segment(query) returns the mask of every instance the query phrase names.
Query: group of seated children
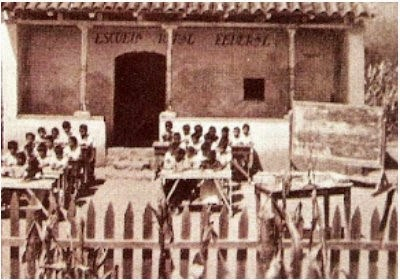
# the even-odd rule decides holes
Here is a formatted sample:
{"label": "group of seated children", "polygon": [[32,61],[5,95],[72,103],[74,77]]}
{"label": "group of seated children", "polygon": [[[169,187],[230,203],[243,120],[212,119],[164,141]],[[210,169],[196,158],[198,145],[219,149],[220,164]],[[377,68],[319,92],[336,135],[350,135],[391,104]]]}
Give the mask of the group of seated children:
{"label": "group of seated children", "polygon": [[25,137],[26,143],[20,151],[17,141],[9,141],[7,147],[9,151],[2,156],[2,176],[7,176],[17,178],[31,179],[36,178],[41,178],[43,174],[48,170],[63,170],[67,167],[69,163],[82,161],[82,147],[93,148],[93,139],[88,133],[88,126],[82,123],[79,128],[79,136],[73,136],[70,122],[64,121],[62,124],[63,131],[60,133],[57,127],[52,128],[51,133],[47,134],[45,127],[39,127],[37,131],[37,136],[31,132],[26,133]]}
{"label": "group of seated children", "polygon": [[242,128],[243,134],[241,135],[239,127],[235,127],[233,131],[233,137],[230,138],[228,127],[223,127],[219,137],[214,126],[210,126],[208,132],[203,135],[203,129],[201,125],[196,125],[192,134],[189,124],[183,125],[183,134],[173,131],[173,125],[171,121],[165,122],[165,133],[162,137],[163,141],[170,143],[168,150],[164,158],[163,168],[166,169],[180,171],[191,169],[208,169],[219,170],[231,165],[232,158],[231,147],[241,145],[253,146],[253,141],[250,134],[250,128],[248,124],[244,124]]}

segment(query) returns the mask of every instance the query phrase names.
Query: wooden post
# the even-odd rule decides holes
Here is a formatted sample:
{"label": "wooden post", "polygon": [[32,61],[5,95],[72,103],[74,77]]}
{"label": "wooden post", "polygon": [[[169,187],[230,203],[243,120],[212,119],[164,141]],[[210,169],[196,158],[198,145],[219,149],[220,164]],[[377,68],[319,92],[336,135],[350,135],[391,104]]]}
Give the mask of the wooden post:
{"label": "wooden post", "polygon": [[[19,235],[19,198],[17,193],[13,192],[10,204],[10,236],[13,237],[18,237]],[[15,279],[19,278],[20,263],[19,258],[19,247],[10,247],[10,278]]]}
{"label": "wooden post", "polygon": [[[134,235],[134,215],[131,202],[129,203],[126,211],[124,217],[124,239],[133,239]],[[123,249],[123,258],[122,262],[123,275],[123,279],[132,279],[133,275],[133,249]]]}
{"label": "wooden post", "polygon": [[[397,241],[398,235],[398,222],[397,213],[396,209],[393,209],[389,223],[389,240],[392,241]],[[397,279],[397,251],[390,251],[388,255],[389,262],[388,263],[388,278],[395,279]]]}
{"label": "wooden post", "polygon": [[[246,273],[247,253],[247,249],[238,249],[237,252],[237,269],[236,278],[246,278]],[[241,216],[239,222],[239,227],[238,238],[244,240],[248,238],[248,225],[249,227],[247,208],[244,208]]]}
{"label": "wooden post", "polygon": [[167,35],[167,43],[166,64],[166,105],[167,109],[171,109],[172,97],[172,65],[173,43],[173,31],[178,27],[171,25],[162,25],[162,28],[166,31]]}
{"label": "wooden post", "polygon": [[86,104],[87,81],[87,66],[88,44],[88,32],[89,28],[87,24],[78,24],[78,27],[81,31],[81,72],[80,87],[80,91],[79,110],[82,111],[87,111]]}
{"label": "wooden post", "polygon": [[295,39],[296,29],[294,28],[288,28],[287,31],[288,31],[289,39],[289,57],[288,61],[289,69],[289,87],[290,105],[290,109],[294,108],[293,107],[293,103],[295,96],[295,72],[296,58]]}
{"label": "wooden post", "polygon": [[[219,219],[219,240],[223,240],[228,238],[229,230],[229,210],[226,205],[224,205],[221,212]],[[218,280],[219,279],[226,278],[228,272],[227,269],[227,263],[226,265],[227,257],[227,249],[222,248],[218,250],[217,275]]]}
{"label": "wooden post", "polygon": [[[186,205],[185,206],[182,213],[182,222],[181,239],[184,240],[190,240],[191,230],[191,221],[189,207],[190,206]],[[189,267],[190,253],[189,249],[181,249],[180,254],[180,274],[183,278],[187,279],[189,276]]]}

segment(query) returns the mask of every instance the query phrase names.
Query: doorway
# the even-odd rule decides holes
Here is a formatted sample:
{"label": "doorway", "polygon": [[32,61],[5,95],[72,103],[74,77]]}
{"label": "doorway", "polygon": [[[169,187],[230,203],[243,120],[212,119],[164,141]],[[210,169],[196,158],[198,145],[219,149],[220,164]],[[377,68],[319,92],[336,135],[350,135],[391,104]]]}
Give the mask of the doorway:
{"label": "doorway", "polygon": [[113,142],[114,146],[135,147],[150,147],[153,141],[158,139],[158,131],[159,115],[165,108],[165,77],[166,67],[165,56],[160,54],[147,52],[135,52],[121,55],[115,59],[115,82]]}

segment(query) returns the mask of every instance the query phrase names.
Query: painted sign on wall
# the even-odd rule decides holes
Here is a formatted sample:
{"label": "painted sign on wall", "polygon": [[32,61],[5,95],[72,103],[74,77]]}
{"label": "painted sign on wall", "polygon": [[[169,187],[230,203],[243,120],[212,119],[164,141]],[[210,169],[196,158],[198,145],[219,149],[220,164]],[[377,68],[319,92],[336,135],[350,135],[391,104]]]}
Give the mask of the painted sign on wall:
{"label": "painted sign on wall", "polygon": [[[274,33],[266,32],[257,32],[251,31],[247,32],[235,31],[224,31],[222,32],[217,32],[206,38],[207,44],[222,47],[236,46],[243,47],[273,47],[275,44],[275,38]],[[157,35],[151,34],[144,34],[139,31],[128,32],[124,31],[116,31],[114,32],[96,32],[94,38],[94,44],[137,44],[147,36],[151,36],[150,40],[155,44],[167,44],[168,40],[166,32],[161,32]],[[193,45],[199,42],[203,43],[204,39],[196,38],[196,34],[193,32],[184,32],[174,32],[172,42],[175,45]]]}

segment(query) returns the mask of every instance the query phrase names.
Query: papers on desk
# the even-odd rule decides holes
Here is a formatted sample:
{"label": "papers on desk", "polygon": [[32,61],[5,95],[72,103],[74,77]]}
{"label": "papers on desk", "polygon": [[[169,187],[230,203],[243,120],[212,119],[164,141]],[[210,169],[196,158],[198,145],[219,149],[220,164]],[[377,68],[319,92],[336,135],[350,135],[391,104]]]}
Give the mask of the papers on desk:
{"label": "papers on desk", "polygon": [[[312,175],[314,184],[322,188],[329,188],[337,186],[351,186],[352,184],[349,179],[348,176],[341,174],[333,172],[316,172]],[[253,182],[257,184],[266,185],[274,189],[272,191],[281,190],[281,178],[285,175],[275,173],[265,172],[259,172],[253,176]],[[307,172],[292,172],[292,190],[297,189],[303,189],[308,183],[308,176]]]}
{"label": "papers on desk", "polygon": [[164,179],[231,179],[232,173],[230,168],[228,167],[225,168],[221,170],[203,169],[192,169],[178,172],[174,170],[167,170],[163,169],[160,173],[160,177]]}

